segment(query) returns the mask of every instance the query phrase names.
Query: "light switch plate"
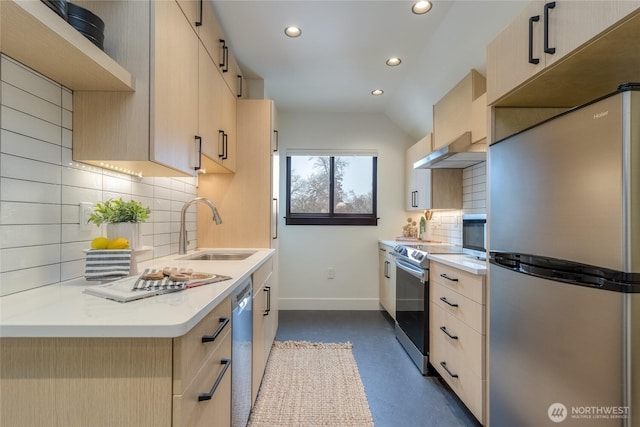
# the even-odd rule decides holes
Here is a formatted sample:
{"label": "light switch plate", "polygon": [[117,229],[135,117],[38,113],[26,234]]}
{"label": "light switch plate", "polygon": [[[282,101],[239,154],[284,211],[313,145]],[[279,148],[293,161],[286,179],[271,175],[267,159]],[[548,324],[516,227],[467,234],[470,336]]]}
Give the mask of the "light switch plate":
{"label": "light switch plate", "polygon": [[80,202],[79,207],[79,226],[81,231],[90,231],[93,225],[87,222],[94,209],[94,204],[90,202]]}

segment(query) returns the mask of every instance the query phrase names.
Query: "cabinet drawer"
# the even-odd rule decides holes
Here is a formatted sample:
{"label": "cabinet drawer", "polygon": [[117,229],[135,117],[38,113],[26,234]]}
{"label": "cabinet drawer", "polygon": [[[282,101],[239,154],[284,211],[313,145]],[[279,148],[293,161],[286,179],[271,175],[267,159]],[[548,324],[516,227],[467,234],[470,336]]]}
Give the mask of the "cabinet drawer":
{"label": "cabinet drawer", "polygon": [[476,275],[459,269],[435,262],[430,262],[430,283],[437,283],[450,288],[468,298],[481,304],[485,304],[484,276]]}
{"label": "cabinet drawer", "polygon": [[431,302],[458,319],[481,334],[485,334],[485,306],[478,303],[456,292],[449,288],[438,283],[432,283],[430,286],[430,298]]}
{"label": "cabinet drawer", "polygon": [[480,334],[456,318],[433,303],[430,306],[432,314],[431,318],[431,335],[443,340],[443,344],[449,357],[463,365],[472,373],[480,378],[484,378],[484,341],[485,336]]}
{"label": "cabinet drawer", "polygon": [[[432,330],[430,336],[430,362],[446,382],[471,411],[481,423],[483,419],[483,393],[485,381],[479,376],[474,373],[459,351],[449,343],[450,339],[438,330]],[[431,317],[432,325],[437,322],[438,317],[444,315],[443,311],[433,304],[431,304]]]}
{"label": "cabinet drawer", "polygon": [[[173,427],[196,427],[203,426],[226,427],[230,426],[231,408],[231,336],[230,329],[221,335],[221,343],[205,362],[183,394],[173,396]],[[199,396],[204,393],[210,393],[218,378],[220,380],[213,394],[209,400],[199,401]],[[226,365],[223,361],[227,361]]]}
{"label": "cabinet drawer", "polygon": [[[174,355],[173,368],[174,372],[173,379],[173,394],[182,394],[204,362],[217,348],[225,335],[231,328],[231,305],[230,298],[226,298],[191,330],[190,332],[183,336],[174,339],[173,351]],[[204,336],[209,337],[209,341],[203,342]],[[219,332],[215,339],[212,337]]]}

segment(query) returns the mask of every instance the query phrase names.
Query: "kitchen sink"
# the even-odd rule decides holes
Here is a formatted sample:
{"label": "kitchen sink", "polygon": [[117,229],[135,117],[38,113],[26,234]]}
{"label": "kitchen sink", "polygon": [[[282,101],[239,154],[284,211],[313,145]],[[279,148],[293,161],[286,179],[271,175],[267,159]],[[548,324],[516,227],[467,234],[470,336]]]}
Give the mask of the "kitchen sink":
{"label": "kitchen sink", "polygon": [[205,251],[178,258],[180,260],[193,260],[212,261],[219,260],[232,261],[243,260],[247,258],[256,253],[256,251],[244,251],[240,252],[224,251],[225,252],[217,251]]}

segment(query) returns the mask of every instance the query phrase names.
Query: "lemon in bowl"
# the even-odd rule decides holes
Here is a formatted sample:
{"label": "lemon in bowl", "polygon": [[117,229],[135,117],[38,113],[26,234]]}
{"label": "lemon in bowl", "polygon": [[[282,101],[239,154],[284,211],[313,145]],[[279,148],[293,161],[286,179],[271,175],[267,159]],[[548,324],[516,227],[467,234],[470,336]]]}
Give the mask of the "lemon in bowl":
{"label": "lemon in bowl", "polygon": [[101,236],[93,239],[91,243],[91,248],[94,249],[107,249],[110,240],[105,237]]}

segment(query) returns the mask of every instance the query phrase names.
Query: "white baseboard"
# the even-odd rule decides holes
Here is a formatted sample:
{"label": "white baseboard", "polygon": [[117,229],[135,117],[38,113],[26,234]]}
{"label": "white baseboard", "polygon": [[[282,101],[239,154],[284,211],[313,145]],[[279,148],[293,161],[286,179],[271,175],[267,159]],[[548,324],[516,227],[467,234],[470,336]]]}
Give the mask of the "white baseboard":
{"label": "white baseboard", "polygon": [[382,310],[378,298],[372,298],[368,299],[364,298],[278,298],[278,309],[281,310]]}

